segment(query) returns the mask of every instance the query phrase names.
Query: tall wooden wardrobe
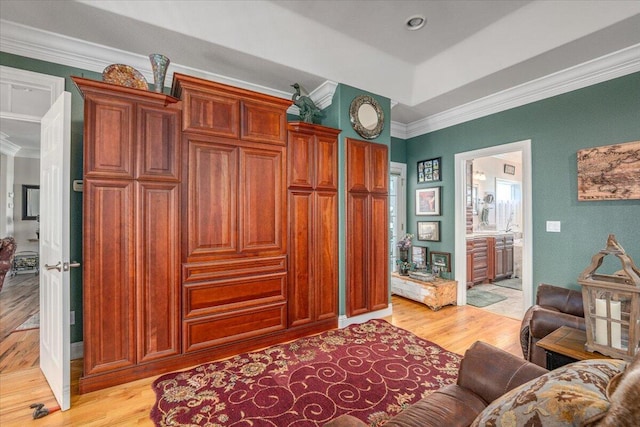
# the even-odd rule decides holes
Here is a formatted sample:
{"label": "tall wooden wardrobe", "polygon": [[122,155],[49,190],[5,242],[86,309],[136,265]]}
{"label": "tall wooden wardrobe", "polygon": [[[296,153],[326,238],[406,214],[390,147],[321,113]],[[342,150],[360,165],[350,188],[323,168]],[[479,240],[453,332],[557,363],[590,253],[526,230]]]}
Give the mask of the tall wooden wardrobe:
{"label": "tall wooden wardrobe", "polygon": [[86,392],[289,340],[337,326],[337,130],[305,124],[287,126],[286,113],[291,101],[175,73],[171,96],[80,78],[73,79],[85,98],[83,226],[83,265],[84,371],[79,391]]}
{"label": "tall wooden wardrobe", "polygon": [[346,241],[347,245],[347,257],[346,310],[349,317],[386,308],[389,300],[388,278],[389,274],[388,257],[389,250],[388,191],[389,178],[388,167],[388,149],[385,145],[351,139],[346,139],[347,152],[346,163],[347,185],[347,201],[346,205],[347,225]]}

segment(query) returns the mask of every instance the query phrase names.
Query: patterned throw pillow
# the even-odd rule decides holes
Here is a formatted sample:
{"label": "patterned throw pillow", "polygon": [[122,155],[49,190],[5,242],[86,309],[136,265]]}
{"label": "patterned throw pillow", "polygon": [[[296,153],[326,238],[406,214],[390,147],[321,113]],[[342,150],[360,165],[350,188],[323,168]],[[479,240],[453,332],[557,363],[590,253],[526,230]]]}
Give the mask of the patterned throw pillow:
{"label": "patterned throw pillow", "polygon": [[506,427],[530,425],[535,426],[584,426],[597,421],[605,415],[610,405],[606,395],[606,388],[611,378],[625,369],[627,362],[620,360],[595,359],[577,362],[559,368],[518,387],[492,402],[474,421],[473,426]]}

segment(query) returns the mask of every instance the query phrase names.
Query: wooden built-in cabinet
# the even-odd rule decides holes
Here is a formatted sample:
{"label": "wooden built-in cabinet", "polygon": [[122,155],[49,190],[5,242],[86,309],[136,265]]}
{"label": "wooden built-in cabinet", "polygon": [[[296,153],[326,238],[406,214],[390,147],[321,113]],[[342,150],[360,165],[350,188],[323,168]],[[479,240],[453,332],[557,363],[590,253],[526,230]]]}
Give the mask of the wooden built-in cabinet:
{"label": "wooden built-in cabinet", "polygon": [[73,78],[85,99],[83,221],[83,249],[84,373],[80,389],[86,391],[107,386],[126,368],[135,369],[138,365],[180,354],[180,349],[180,129],[181,111],[175,106],[178,100],[164,95],[117,86],[80,78]]}
{"label": "wooden built-in cabinet", "polygon": [[291,102],[200,79],[178,74],[174,78],[173,93],[183,100],[183,155],[185,162],[183,177],[184,205],[182,231],[184,235],[183,274],[184,291],[182,333],[182,351],[188,353],[264,335],[287,328],[287,156],[286,109]]}
{"label": "wooden built-in cabinet", "polygon": [[493,281],[512,277],[514,265],[514,240],[512,234],[505,234],[487,238],[488,244],[489,266],[490,267],[489,278]]}
{"label": "wooden built-in cabinet", "polygon": [[476,284],[485,283],[511,277],[513,273],[514,257],[513,234],[499,234],[494,236],[480,236],[467,239],[467,286],[470,287]]}
{"label": "wooden built-in cabinet", "polygon": [[259,348],[336,327],[338,312],[338,216],[337,130],[302,123],[287,125],[286,111],[291,101],[175,73],[171,96],[80,78],[73,79],[85,98],[83,226],[84,373],[80,381],[81,393]]}
{"label": "wooden built-in cabinet", "polygon": [[388,187],[388,148],[384,145],[351,139],[346,139],[347,153],[346,163],[347,183],[347,201],[346,205],[347,225],[347,251],[346,308],[349,317],[386,308],[388,304]]}
{"label": "wooden built-in cabinet", "polygon": [[301,122],[289,123],[288,152],[289,248],[289,263],[288,322],[290,327],[321,322],[326,322],[328,327],[337,327],[338,305],[338,141],[339,130]]}
{"label": "wooden built-in cabinet", "polygon": [[487,239],[486,237],[467,238],[467,287],[489,281],[489,265]]}

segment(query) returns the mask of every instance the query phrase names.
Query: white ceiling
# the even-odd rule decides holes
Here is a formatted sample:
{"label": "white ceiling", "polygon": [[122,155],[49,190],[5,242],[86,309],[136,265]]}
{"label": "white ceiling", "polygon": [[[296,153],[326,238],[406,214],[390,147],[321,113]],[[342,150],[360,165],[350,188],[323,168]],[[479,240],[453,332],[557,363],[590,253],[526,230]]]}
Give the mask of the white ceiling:
{"label": "white ceiling", "polygon": [[[640,44],[640,1],[591,0],[551,1],[512,0],[508,1],[375,1],[353,0],[289,1],[270,0],[250,1],[108,1],[86,0],[25,1],[1,0],[0,15],[5,23],[19,24],[86,42],[85,46],[107,46],[115,53],[124,52],[145,56],[155,52],[163,53],[184,70],[211,73],[244,81],[285,94],[293,92],[289,85],[297,81],[310,92],[328,80],[346,84],[387,97],[398,103],[392,110],[391,118],[395,123],[409,124],[460,106]],[[419,31],[408,31],[404,26],[406,18],[423,14],[428,24]],[[90,57],[92,49],[77,55]]]}

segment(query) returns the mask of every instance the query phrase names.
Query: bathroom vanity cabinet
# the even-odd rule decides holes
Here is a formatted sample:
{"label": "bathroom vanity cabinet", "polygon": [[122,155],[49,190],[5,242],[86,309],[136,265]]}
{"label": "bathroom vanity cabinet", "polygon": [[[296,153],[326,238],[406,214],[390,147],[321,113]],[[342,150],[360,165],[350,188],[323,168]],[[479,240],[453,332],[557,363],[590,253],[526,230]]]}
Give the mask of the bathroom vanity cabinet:
{"label": "bathroom vanity cabinet", "polygon": [[486,283],[512,277],[514,269],[514,240],[512,234],[497,234],[489,236],[473,236],[467,238],[467,288],[482,283]]}

